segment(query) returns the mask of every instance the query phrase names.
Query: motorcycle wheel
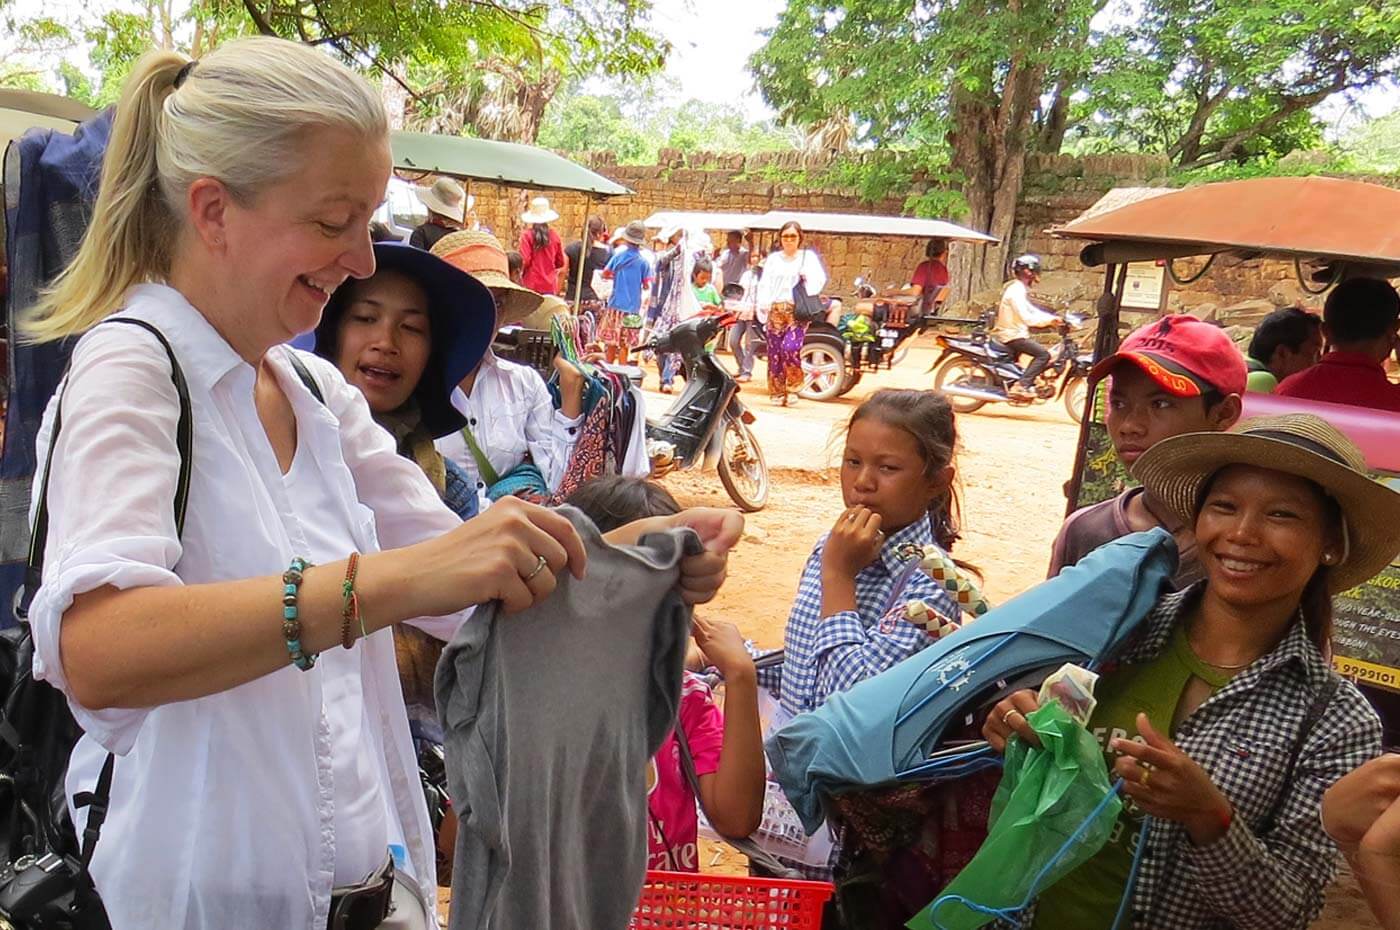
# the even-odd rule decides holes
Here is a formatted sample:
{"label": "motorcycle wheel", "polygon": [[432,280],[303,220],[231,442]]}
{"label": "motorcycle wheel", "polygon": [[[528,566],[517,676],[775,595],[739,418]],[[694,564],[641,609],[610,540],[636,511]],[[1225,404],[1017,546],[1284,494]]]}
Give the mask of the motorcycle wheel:
{"label": "motorcycle wheel", "polygon": [[812,341],[804,344],[799,353],[804,376],[804,385],[799,393],[802,398],[817,401],[828,401],[838,397],[846,381],[848,366],[842,349],[824,341]]}
{"label": "motorcycle wheel", "polygon": [[[940,367],[935,376],[934,388],[941,391],[946,387],[954,385],[986,390],[993,389],[993,384],[985,368],[966,358],[959,356],[953,356]],[[969,413],[977,411],[986,405],[987,401],[976,398],[946,394],[949,404],[956,413]]]}
{"label": "motorcycle wheel", "polygon": [[717,470],[722,485],[742,512],[757,512],[766,505],[769,489],[769,477],[765,458],[756,438],[744,423],[731,417],[726,417]]}
{"label": "motorcycle wheel", "polygon": [[1087,402],[1089,389],[1087,379],[1081,377],[1077,377],[1070,380],[1064,392],[1064,399],[1067,410],[1074,422],[1081,423]]}

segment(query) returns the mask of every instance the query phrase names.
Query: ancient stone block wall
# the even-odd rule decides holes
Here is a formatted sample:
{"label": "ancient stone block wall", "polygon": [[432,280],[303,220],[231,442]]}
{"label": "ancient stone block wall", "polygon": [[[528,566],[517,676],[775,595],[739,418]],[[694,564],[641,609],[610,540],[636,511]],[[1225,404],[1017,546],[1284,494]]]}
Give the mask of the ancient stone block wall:
{"label": "ancient stone block wall", "polygon": [[[761,213],[780,209],[900,215],[904,195],[873,203],[861,200],[854,190],[838,188],[813,190],[762,179],[770,167],[788,174],[802,165],[797,153],[772,153],[750,156],[663,150],[656,166],[619,165],[606,153],[597,153],[591,167],[635,191],[632,195],[591,203],[582,195],[570,192],[524,192],[484,183],[472,184],[479,217],[513,249],[522,229],[518,219],[531,196],[547,195],[562,217],[556,226],[567,241],[578,238],[589,213],[600,214],[611,228],[665,209]],[[1078,217],[1112,187],[1165,186],[1169,165],[1164,157],[1138,155],[1070,156],[1029,157],[1017,223],[1011,239],[1012,254],[1029,251],[1041,255],[1047,268],[1039,291],[1056,305],[1089,311],[1103,287],[1103,270],[1086,268],[1079,262],[1080,243],[1052,238],[1045,230]],[[1198,282],[1185,286],[1170,285],[1169,310],[1207,315],[1229,325],[1250,325],[1273,307],[1295,304],[1319,306],[1321,298],[1309,295],[1299,288],[1291,262],[1237,262],[1221,259]],[[881,286],[903,283],[923,256],[924,242],[891,238],[812,235],[810,241],[827,263],[833,293],[848,294],[856,276],[866,276]],[[973,295],[973,306],[991,306],[994,291]],[[918,178],[907,194],[923,193],[929,185]],[[1400,187],[1400,177],[1366,179]],[[1177,270],[1184,275],[1195,270],[1191,262],[1181,262]],[[1124,325],[1146,319],[1128,314]]]}

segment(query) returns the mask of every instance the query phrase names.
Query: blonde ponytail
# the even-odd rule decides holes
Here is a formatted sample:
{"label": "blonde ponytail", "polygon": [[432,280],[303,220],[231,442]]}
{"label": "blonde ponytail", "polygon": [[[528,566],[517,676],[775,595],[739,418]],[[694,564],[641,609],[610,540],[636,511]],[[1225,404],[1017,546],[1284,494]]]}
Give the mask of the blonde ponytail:
{"label": "blonde ponytail", "polygon": [[127,291],[135,284],[164,280],[169,274],[174,244],[183,226],[186,191],[201,176],[219,179],[239,200],[251,200],[262,190],[296,173],[310,156],[302,144],[309,130],[331,126],[349,129],[372,141],[387,135],[387,117],[378,95],[363,79],[327,55],[304,45],[268,37],[252,37],[228,43],[191,65],[177,88],[175,82],[188,60],[172,52],[150,52],[134,67],[118,103],[93,216],[75,259],[25,318],[20,328],[26,341],[43,342],[81,333],[119,308]]}
{"label": "blonde ponytail", "polygon": [[169,242],[174,222],[157,188],[157,147],[164,102],[185,59],[176,53],[159,52],[146,55],[129,76],[116,110],[111,136],[105,153],[94,212],[77,255],[20,326],[25,340],[41,342],[83,332],[113,311],[131,285],[163,276],[168,269]]}

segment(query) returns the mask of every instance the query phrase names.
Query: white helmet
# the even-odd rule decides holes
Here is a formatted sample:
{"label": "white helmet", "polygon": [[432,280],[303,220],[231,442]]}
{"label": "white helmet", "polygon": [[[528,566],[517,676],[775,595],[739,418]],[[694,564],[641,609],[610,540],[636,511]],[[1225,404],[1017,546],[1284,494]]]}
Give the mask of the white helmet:
{"label": "white helmet", "polygon": [[1016,258],[1012,263],[1012,269],[1013,275],[1023,270],[1029,270],[1036,274],[1040,274],[1042,269],[1041,260],[1039,256],[1027,253]]}

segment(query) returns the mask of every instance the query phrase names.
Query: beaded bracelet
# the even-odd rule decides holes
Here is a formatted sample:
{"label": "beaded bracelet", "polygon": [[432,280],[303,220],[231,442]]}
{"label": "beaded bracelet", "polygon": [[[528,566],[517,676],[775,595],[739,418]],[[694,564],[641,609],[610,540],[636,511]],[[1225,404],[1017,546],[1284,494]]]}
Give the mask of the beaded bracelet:
{"label": "beaded bracelet", "polygon": [[358,620],[362,637],[367,636],[359,605],[357,594],[354,589],[358,566],[359,552],[352,552],[349,558],[345,578],[342,585],[343,606],[342,611],[342,647],[349,650],[354,644],[352,622]]}
{"label": "beaded bracelet", "polygon": [[283,631],[291,661],[302,671],[308,671],[315,665],[318,655],[304,652],[301,641],[301,626],[298,616],[298,591],[303,579],[303,574],[310,564],[300,557],[294,557],[282,578],[284,585],[283,603],[284,607]]}

